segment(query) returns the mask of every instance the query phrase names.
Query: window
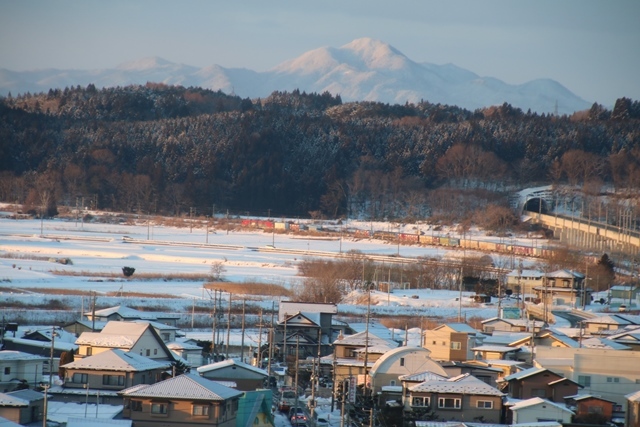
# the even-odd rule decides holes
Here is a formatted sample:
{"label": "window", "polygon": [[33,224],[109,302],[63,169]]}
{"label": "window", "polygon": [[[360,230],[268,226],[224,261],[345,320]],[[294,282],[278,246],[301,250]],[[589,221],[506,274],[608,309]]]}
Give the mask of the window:
{"label": "window", "polygon": [[115,386],[124,386],[124,376],[120,375],[103,375],[102,385]]}
{"label": "window", "polygon": [[11,373],[11,367],[5,367],[4,370],[4,375],[10,375]]}
{"label": "window", "polygon": [[430,398],[428,397],[413,397],[412,400],[411,406],[418,407],[426,407],[430,406]]}
{"label": "window", "polygon": [[432,345],[436,345],[436,341],[434,339],[432,342]]}
{"label": "window", "polygon": [[578,384],[584,387],[590,387],[591,385],[591,377],[589,376],[585,376],[579,375],[578,378]]}
{"label": "window", "polygon": [[389,385],[392,386],[396,386],[396,381],[394,380],[390,380],[390,381]]}
{"label": "window", "polygon": [[160,415],[167,415],[168,412],[168,408],[166,403],[152,403],[151,406],[151,414]]}
{"label": "window", "polygon": [[88,382],[88,374],[74,373],[72,377],[72,382],[74,383],[83,384],[87,384]]}
{"label": "window", "polygon": [[401,367],[405,366],[405,360],[404,358],[400,358],[400,365]]}
{"label": "window", "polygon": [[157,349],[154,349],[154,353],[152,354],[157,355]]}
{"label": "window", "polygon": [[493,407],[493,402],[491,401],[484,401],[480,400],[476,402],[476,407],[482,409],[492,409]]}
{"label": "window", "polygon": [[207,405],[193,405],[192,410],[192,415],[195,416],[208,416],[209,414],[209,406]]}
{"label": "window", "polygon": [[457,398],[439,398],[438,401],[438,408],[451,409],[460,409],[461,407],[461,399]]}
{"label": "window", "polygon": [[451,342],[451,349],[454,350],[460,350],[461,348],[461,343],[459,342]]}
{"label": "window", "polygon": [[617,377],[607,377],[607,383],[619,383],[619,378]]}
{"label": "window", "polygon": [[603,414],[603,407],[601,406],[589,406],[587,409],[588,414],[589,413],[598,414]]}
{"label": "window", "polygon": [[446,344],[447,346],[446,341],[442,341],[442,346],[446,346]]}
{"label": "window", "polygon": [[92,347],[87,347],[86,351],[86,355],[89,356],[93,355],[92,354]]}
{"label": "window", "polygon": [[260,421],[258,417],[257,416],[254,420],[253,424],[255,425],[259,425],[260,423]]}
{"label": "window", "polygon": [[146,349],[146,356],[150,356],[150,349]]}
{"label": "window", "polygon": [[141,412],[142,410],[142,401],[136,400],[132,400],[130,404],[130,407],[131,411]]}

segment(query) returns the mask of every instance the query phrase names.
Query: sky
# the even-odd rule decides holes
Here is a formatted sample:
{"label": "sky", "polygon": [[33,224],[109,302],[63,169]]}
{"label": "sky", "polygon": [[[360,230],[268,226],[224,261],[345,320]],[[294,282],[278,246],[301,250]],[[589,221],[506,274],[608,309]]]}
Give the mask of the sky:
{"label": "sky", "polygon": [[76,69],[112,68],[124,62],[155,56],[174,62],[200,67],[215,65],[265,71],[311,50],[324,46],[340,47],[357,38],[368,37],[388,43],[414,61],[441,64],[451,63],[483,76],[495,77],[513,85],[539,78],[553,78],[585,100],[609,106],[622,96],[640,100],[640,2],[636,0],[548,0],[526,1],[498,0],[408,0],[397,2],[385,0],[363,0],[310,2],[290,0],[268,2],[263,0],[227,1],[191,0],[181,2],[165,0],[43,0],[21,1],[0,0],[0,67],[17,71],[47,68]]}

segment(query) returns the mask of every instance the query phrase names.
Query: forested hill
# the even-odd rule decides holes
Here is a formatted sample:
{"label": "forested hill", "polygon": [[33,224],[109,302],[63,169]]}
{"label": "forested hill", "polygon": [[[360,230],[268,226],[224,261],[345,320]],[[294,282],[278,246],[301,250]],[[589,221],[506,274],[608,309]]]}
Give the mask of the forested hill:
{"label": "forested hill", "polygon": [[345,103],[330,94],[274,93],[266,99],[250,100],[202,89],[151,84],[98,90],[93,85],[0,99],[0,199],[38,206],[46,196],[47,205],[74,204],[77,196],[85,196],[100,208],[148,212],[213,211],[244,212],[307,216],[312,210],[332,217],[346,214],[347,208],[375,216],[401,217],[434,208],[427,195],[443,187],[463,191],[471,189],[496,192],[508,187],[558,182],[580,185],[595,182],[611,183],[618,188],[640,188],[640,102],[619,98],[612,112],[595,103],[590,110],[562,117],[538,115],[505,105],[472,112],[460,108],[429,103],[394,105],[375,103]]}

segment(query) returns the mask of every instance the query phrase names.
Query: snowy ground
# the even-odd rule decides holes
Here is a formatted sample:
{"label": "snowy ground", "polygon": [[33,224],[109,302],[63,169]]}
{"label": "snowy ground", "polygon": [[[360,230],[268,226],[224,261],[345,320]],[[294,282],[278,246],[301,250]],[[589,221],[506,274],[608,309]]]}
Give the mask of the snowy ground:
{"label": "snowy ground", "polygon": [[[123,266],[135,267],[136,273],[209,274],[212,262],[222,262],[225,269],[224,280],[237,282],[256,281],[290,287],[300,282],[296,264],[303,259],[318,256],[336,256],[353,249],[369,255],[388,256],[390,261],[404,260],[408,262],[417,257],[461,258],[462,252],[443,248],[390,244],[381,240],[344,238],[328,239],[301,238],[291,235],[253,231],[223,232],[201,228],[181,228],[141,225],[85,223],[69,220],[14,220],[0,217],[0,256],[11,256],[0,260],[0,286],[5,298],[23,301],[46,301],[52,297],[39,294],[37,288],[49,288],[97,291],[99,296],[114,291],[120,297],[100,297],[102,304],[119,304],[140,305],[145,302],[170,307],[170,311],[188,314],[195,300],[209,300],[210,296],[203,290],[203,281],[127,280],[120,274]],[[384,315],[400,313],[412,316],[473,317],[492,317],[497,315],[497,307],[473,304],[465,292],[460,303],[458,291],[434,291],[426,290],[396,290],[391,293],[372,292],[372,304],[374,314]],[[415,232],[416,225],[400,226],[383,223],[358,223],[351,221],[349,227]],[[113,273],[117,278],[108,279],[55,275],[54,270],[74,272]],[[131,292],[174,295],[176,299],[150,302],[151,298],[128,297]],[[352,304],[348,299],[338,307],[340,312],[354,315],[363,314],[364,307]],[[84,303],[80,296],[55,296],[81,312]],[[263,298],[258,303],[270,309],[273,299]],[[70,258],[73,264],[64,265],[52,261],[61,258]]]}

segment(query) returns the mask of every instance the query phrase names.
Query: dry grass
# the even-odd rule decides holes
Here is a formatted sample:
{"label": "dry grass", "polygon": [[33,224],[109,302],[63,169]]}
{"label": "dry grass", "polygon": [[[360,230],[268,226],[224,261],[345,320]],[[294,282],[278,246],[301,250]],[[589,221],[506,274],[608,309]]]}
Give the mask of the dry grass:
{"label": "dry grass", "polygon": [[286,297],[291,297],[293,293],[288,289],[280,285],[269,284],[254,282],[235,283],[227,282],[211,282],[203,285],[205,289],[212,290],[221,290],[233,294],[261,296],[268,296],[275,297],[279,296]]}
{"label": "dry grass", "polygon": [[[22,288],[0,287],[0,293],[29,294],[59,295],[66,296],[93,296],[93,291],[80,290],[76,289],[48,288]],[[130,297],[153,298],[174,299],[179,297],[175,295],[156,293],[130,292],[109,291],[111,292],[100,293],[100,295],[112,297],[123,296]]]}
{"label": "dry grass", "polygon": [[[156,273],[137,273],[125,279],[128,281],[139,280],[190,281],[205,281],[210,280],[210,276],[202,273],[176,273],[172,274]],[[95,277],[111,279],[119,278],[124,280],[124,275],[121,273],[107,272],[96,272],[84,270],[80,271],[58,270],[51,270],[50,272],[55,275],[63,276],[82,277]]]}
{"label": "dry grass", "polygon": [[52,258],[51,257],[45,256],[41,256],[29,254],[21,254],[17,253],[7,252],[8,253],[4,253],[0,254],[0,258],[10,259],[25,260],[48,261]]}

